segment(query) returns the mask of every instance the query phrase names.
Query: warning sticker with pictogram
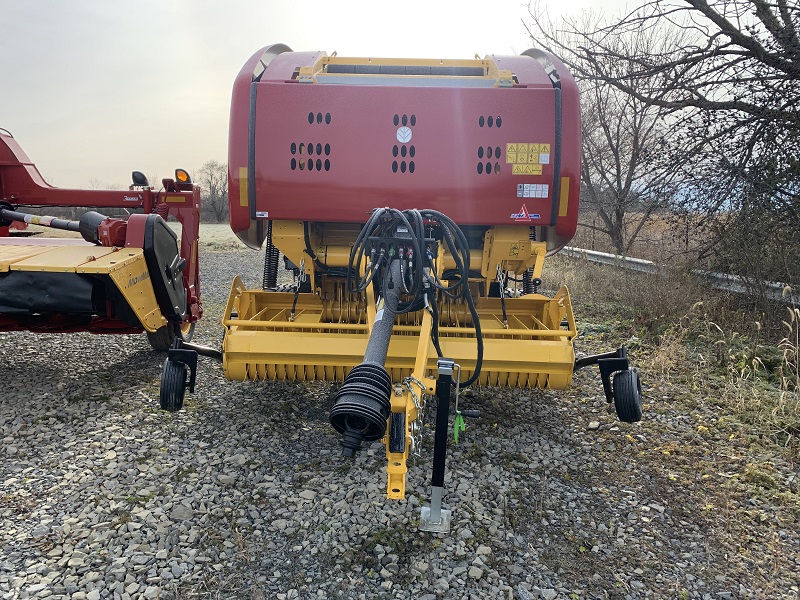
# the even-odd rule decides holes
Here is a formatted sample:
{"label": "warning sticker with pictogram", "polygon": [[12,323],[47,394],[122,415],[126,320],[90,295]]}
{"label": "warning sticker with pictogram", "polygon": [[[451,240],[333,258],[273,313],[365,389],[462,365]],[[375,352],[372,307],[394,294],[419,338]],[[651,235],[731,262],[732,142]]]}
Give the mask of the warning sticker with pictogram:
{"label": "warning sticker with pictogram", "polygon": [[546,143],[520,143],[506,143],[506,163],[512,165],[512,175],[528,175],[541,176],[543,173],[543,165],[549,165],[551,161],[550,150],[551,145]]}
{"label": "warning sticker with pictogram", "polygon": [[519,198],[549,198],[549,184],[530,184],[526,183],[517,185],[517,192],[516,196]]}

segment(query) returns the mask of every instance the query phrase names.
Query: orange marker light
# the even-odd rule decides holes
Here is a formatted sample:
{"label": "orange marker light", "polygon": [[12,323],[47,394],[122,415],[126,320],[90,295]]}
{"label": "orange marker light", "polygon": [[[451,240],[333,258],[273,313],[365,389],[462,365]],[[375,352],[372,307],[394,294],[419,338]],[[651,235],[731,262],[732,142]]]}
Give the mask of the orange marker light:
{"label": "orange marker light", "polygon": [[187,171],[183,169],[176,169],[175,173],[175,177],[178,182],[183,183],[192,183],[191,178]]}

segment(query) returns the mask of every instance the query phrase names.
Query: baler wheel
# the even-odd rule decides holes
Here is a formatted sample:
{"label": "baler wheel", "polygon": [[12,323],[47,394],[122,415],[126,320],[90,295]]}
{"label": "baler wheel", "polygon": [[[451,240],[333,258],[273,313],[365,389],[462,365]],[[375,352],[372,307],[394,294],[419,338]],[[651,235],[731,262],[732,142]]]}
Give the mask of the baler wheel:
{"label": "baler wheel", "polygon": [[183,406],[185,392],[187,383],[186,379],[187,373],[187,368],[184,363],[167,359],[164,364],[160,390],[160,408],[165,411],[174,412],[179,411]]}
{"label": "baler wheel", "polygon": [[631,423],[640,421],[642,416],[642,396],[641,383],[637,369],[622,370],[614,374],[613,381],[613,395],[615,408],[618,418],[624,422]]}
{"label": "baler wheel", "polygon": [[[154,332],[146,332],[149,343],[154,350],[164,352],[168,351],[172,346],[175,339],[174,327],[169,324],[160,328]],[[190,342],[193,336],[196,323],[185,323],[181,325],[181,332],[183,341]]]}

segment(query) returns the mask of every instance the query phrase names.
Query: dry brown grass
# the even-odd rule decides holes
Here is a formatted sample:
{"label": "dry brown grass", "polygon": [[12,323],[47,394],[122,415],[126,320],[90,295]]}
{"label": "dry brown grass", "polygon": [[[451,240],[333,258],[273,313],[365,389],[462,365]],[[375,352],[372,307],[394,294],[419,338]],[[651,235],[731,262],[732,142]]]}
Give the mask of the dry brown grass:
{"label": "dry brown grass", "polygon": [[[685,262],[692,253],[693,249],[706,240],[706,236],[698,229],[697,224],[687,220],[682,221],[668,215],[651,215],[638,234],[628,254],[629,256],[651,260],[660,264],[676,265]],[[577,247],[604,252],[616,253],[608,235],[593,229],[589,226],[603,226],[600,218],[582,214],[579,221],[585,225],[579,225],[575,236],[570,245]],[[640,215],[634,213],[630,215],[631,229],[638,223]]]}
{"label": "dry brown grass", "polygon": [[[794,307],[781,314],[786,316],[779,328],[767,328],[760,316],[741,308],[740,298],[708,290],[696,282],[675,272],[667,272],[661,276],[638,273],[559,256],[549,259],[544,275],[548,288],[564,283],[570,288],[580,329],[591,331],[599,320],[626,329],[620,337],[636,340],[632,361],[644,369],[646,376],[659,385],[680,384],[692,390],[697,403],[714,407],[719,413],[735,420],[750,435],[792,460],[800,459],[800,308]],[[787,310],[778,306],[776,312]]]}

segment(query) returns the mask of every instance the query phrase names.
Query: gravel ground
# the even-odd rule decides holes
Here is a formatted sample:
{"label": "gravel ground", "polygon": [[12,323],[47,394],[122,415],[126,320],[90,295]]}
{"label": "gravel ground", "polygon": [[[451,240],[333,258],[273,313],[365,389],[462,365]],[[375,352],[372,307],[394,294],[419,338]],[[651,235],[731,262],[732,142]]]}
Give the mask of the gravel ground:
{"label": "gravel ground", "polygon": [[[783,504],[771,505],[751,488],[726,488],[726,481],[752,459],[743,448],[737,456],[699,434],[691,417],[674,407],[694,392],[666,382],[648,386],[645,421],[633,426],[620,424],[607,411],[596,372],[580,372],[568,393],[480,389],[464,401],[483,413],[450,448],[444,506],[454,512],[449,536],[418,532],[418,508],[429,500],[433,410],[429,410],[422,457],[409,470],[406,502],[386,501],[383,446],[376,442],[351,462],[340,458],[338,438],[327,422],[333,391],[327,384],[263,384],[226,382],[218,365],[202,358],[197,388],[182,412],[170,415],[156,409],[163,356],[150,350],[144,336],[0,334],[0,356],[4,378],[0,413],[0,598],[337,598],[798,598],[800,565],[798,512]],[[196,341],[217,345],[222,335],[219,320],[233,274],[242,274],[250,286],[259,283],[259,256],[245,250],[205,248],[201,254],[206,317],[198,327]],[[584,317],[585,351],[619,344],[607,323],[595,326]],[[797,491],[796,464],[761,456],[772,465],[772,478]]]}

